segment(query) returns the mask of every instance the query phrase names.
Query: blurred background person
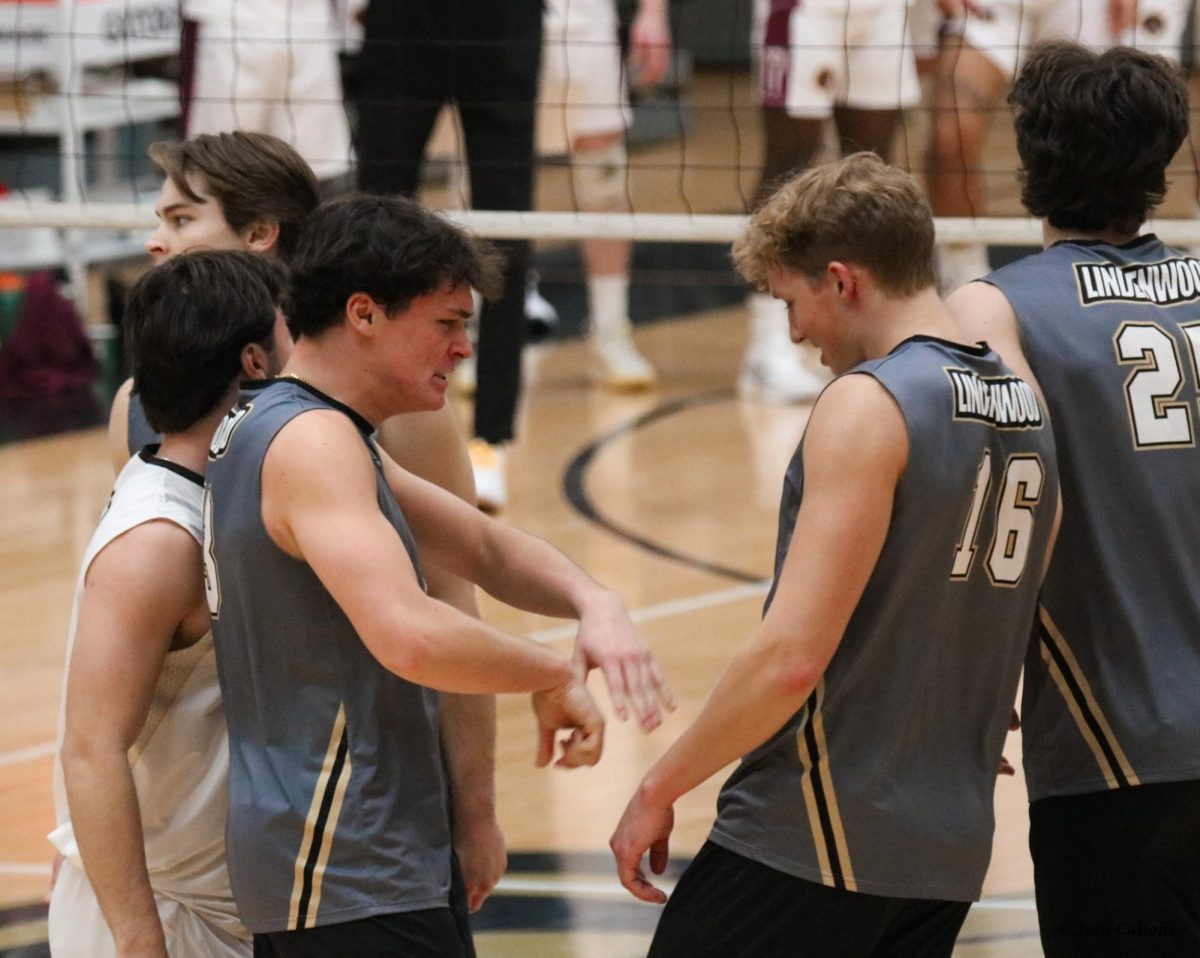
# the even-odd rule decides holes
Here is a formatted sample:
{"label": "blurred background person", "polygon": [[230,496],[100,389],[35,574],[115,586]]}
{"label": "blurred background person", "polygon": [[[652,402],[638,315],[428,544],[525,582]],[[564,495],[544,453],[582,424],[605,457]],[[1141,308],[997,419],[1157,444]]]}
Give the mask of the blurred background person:
{"label": "blurred background person", "polygon": [[[827,121],[834,120],[839,152],[871,151],[888,159],[901,109],[917,103],[919,91],[913,54],[908,38],[909,0],[865,0],[851,5],[848,0],[822,0],[802,4],[797,0],[756,0],[751,48],[758,56],[759,90],[764,138],[764,162],[753,205],[756,209],[784,176],[812,165],[823,144]],[[748,298],[749,334],[738,384],[739,395],[777,405],[814,399],[829,378],[806,348],[790,343],[781,305],[765,293],[752,292]]]}

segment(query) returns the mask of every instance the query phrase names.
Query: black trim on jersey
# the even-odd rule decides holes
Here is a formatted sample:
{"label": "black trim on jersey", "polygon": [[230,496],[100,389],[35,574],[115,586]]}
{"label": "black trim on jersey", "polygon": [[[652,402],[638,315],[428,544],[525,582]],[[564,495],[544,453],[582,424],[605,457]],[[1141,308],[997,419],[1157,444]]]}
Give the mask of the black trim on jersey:
{"label": "black trim on jersey", "polygon": [[1115,244],[1098,238],[1067,238],[1055,241],[1049,248],[1065,245],[1071,245],[1085,247],[1107,247],[1122,250],[1133,250],[1143,245],[1160,242],[1156,234],[1152,233],[1141,234],[1123,244]]}
{"label": "black trim on jersey", "polygon": [[348,752],[348,730],[344,727],[314,827],[308,858],[304,867],[302,890],[298,906],[295,929],[303,929],[308,927],[308,910],[313,889],[313,876],[325,842],[325,830],[335,795],[339,788],[342,772]]}
{"label": "black trim on jersey", "polygon": [[991,347],[985,342],[970,344],[953,341],[934,336],[923,334],[916,334],[902,341],[890,351],[889,355],[897,352],[900,348],[909,343],[930,343],[942,345],[948,348],[982,358],[991,352]]}
{"label": "black trim on jersey", "polygon": [[827,799],[825,793],[826,786],[819,770],[820,753],[813,725],[814,715],[819,705],[817,693],[814,691],[806,704],[808,711],[803,732],[810,759],[808,772],[813,786],[813,792],[822,834],[825,844],[835,888],[843,891],[847,888]]}
{"label": "black trim on jersey", "polygon": [[369,436],[375,432],[375,427],[362,415],[346,404],[330,396],[311,384],[296,377],[284,375],[276,378],[246,382],[241,385],[242,392],[259,392],[278,383],[288,383],[302,388],[324,403],[345,414],[353,421],[355,425],[365,436]]}
{"label": "black trim on jersey", "polygon": [[1120,787],[1129,787],[1131,783],[1125,774],[1102,728],[1089,707],[1086,698],[1078,684],[1064,656],[1055,644],[1046,627],[1039,619],[1037,626],[1039,639],[1049,652],[1057,665],[1080,713],[1100,748],[1109,766],[1109,771]]}
{"label": "black trim on jersey", "polygon": [[154,454],[160,449],[160,444],[150,444],[139,450],[137,454],[140,459],[148,464],[166,469],[202,487],[204,486],[204,477],[177,463],[159,457]]}

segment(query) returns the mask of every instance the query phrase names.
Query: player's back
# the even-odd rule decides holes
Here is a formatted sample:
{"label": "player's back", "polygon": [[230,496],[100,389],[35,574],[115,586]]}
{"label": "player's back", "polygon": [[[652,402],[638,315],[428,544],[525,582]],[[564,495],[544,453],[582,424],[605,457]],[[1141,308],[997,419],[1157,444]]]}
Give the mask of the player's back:
{"label": "player's back", "polygon": [[1147,235],[1119,247],[1100,242],[1064,241],[986,277],[1007,297],[1018,319],[1024,352],[1044,391],[1057,438],[1064,506],[1062,529],[1041,598],[1040,634],[1027,663],[1023,712],[1026,772],[1032,799],[1101,790],[1131,784],[1194,778],[1200,770],[1200,715],[1194,706],[1200,678],[1200,487],[1200,453],[1196,449],[1198,371],[1200,363],[1200,261]]}
{"label": "player's back", "polygon": [[[988,349],[914,336],[887,355],[850,371],[873,377],[894,399],[904,418],[909,448],[905,470],[897,485],[888,533],[869,581],[822,680],[804,708],[769,742],[748,756],[723,790],[714,841],[733,851],[807,880],[877,895],[962,900],[978,897],[991,851],[993,782],[1015,694],[1056,506],[1057,488],[1053,440],[1035,393]],[[790,538],[803,494],[803,444],[788,469],[781,509],[777,570],[789,548],[805,548]]]}

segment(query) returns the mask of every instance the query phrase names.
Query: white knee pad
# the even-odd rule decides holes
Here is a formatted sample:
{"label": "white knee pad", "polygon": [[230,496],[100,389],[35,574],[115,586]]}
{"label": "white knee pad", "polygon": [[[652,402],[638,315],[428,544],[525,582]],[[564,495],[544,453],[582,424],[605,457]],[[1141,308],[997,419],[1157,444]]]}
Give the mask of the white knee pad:
{"label": "white knee pad", "polygon": [[619,138],[604,146],[572,151],[571,156],[572,178],[576,201],[580,210],[587,212],[622,212],[628,209],[628,200],[626,178],[627,154],[623,141]]}

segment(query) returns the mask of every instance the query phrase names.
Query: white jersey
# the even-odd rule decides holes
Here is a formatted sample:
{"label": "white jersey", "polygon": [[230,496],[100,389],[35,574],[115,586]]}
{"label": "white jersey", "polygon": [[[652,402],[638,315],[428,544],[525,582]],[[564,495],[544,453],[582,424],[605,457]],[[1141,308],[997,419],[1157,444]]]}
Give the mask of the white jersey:
{"label": "white jersey", "polygon": [[[128,755],[142,819],[147,864],[171,954],[249,955],[249,936],[238,918],[226,872],[224,832],[227,812],[228,747],[211,632],[194,645],[167,654],[146,722]],[[77,584],[67,649],[68,664],[73,650],[83,584],[90,565],[103,548],[123,533],[148,521],[165,519],[185,529],[201,547],[203,488],[200,476],[143,452],[131,458],[118,478],[111,498],[85,553]],[[54,790],[57,826],[48,837],[78,874],[54,887],[49,934],[55,955],[112,955],[112,941],[86,882],[66,798],[61,761],[55,761]],[[65,684],[58,739],[61,748],[65,714]],[[198,930],[203,937],[203,951],[196,951]],[[87,915],[100,922],[88,928]]]}

